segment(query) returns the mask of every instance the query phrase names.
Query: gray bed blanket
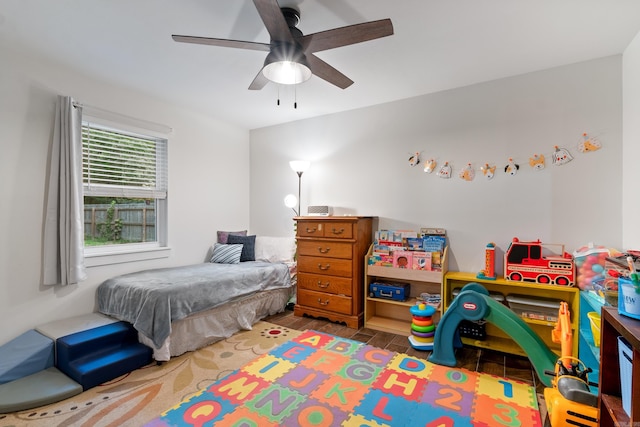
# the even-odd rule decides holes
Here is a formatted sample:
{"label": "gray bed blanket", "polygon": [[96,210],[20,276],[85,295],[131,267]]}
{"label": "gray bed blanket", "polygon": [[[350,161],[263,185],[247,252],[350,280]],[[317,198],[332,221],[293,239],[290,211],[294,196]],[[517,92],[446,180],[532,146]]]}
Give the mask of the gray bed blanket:
{"label": "gray bed blanket", "polygon": [[187,266],[149,270],[118,276],[104,281],[97,289],[98,308],[101,313],[129,322],[140,332],[152,340],[158,349],[171,333],[171,322],[259,291],[292,287],[289,270],[286,264],[254,261],[235,264],[205,263]]}

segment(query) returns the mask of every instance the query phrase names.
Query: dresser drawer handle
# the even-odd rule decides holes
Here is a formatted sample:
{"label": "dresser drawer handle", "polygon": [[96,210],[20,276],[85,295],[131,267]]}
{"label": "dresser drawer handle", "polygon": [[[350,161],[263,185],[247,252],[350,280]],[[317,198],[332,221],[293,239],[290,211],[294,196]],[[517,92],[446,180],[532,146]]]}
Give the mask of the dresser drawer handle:
{"label": "dresser drawer handle", "polygon": [[318,303],[323,306],[327,306],[328,305],[330,301],[328,300],[327,300],[323,302],[319,297],[318,299]]}
{"label": "dresser drawer handle", "polygon": [[326,254],[329,253],[330,249],[329,247],[328,247],[324,249],[322,247],[318,247],[318,251],[322,254]]}
{"label": "dresser drawer handle", "polygon": [[317,230],[317,228],[308,228],[307,226],[306,231],[306,233],[315,233]]}
{"label": "dresser drawer handle", "polygon": [[341,228],[338,230],[334,228],[332,228],[332,233],[336,235],[339,235],[344,233],[345,229],[343,228]]}
{"label": "dresser drawer handle", "polygon": [[325,289],[329,287],[330,286],[330,282],[327,282],[323,284],[320,280],[318,280],[317,285],[320,288]]}
{"label": "dresser drawer handle", "polygon": [[324,271],[329,270],[330,266],[330,264],[325,265],[327,266],[322,266],[322,264],[318,264],[318,266],[319,270],[323,270]]}

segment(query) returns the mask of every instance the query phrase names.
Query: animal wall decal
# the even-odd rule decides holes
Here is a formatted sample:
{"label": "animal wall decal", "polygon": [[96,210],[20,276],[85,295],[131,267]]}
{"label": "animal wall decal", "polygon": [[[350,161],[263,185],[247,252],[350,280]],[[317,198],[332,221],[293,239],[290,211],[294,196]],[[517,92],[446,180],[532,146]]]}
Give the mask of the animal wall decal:
{"label": "animal wall decal", "polygon": [[469,163],[460,171],[459,176],[460,178],[466,181],[471,181],[473,180],[475,176],[475,172],[473,168],[471,163]]}
{"label": "animal wall decal", "polygon": [[426,163],[424,168],[424,172],[431,174],[435,169],[437,165],[437,161],[432,158],[430,158]]}
{"label": "animal wall decal", "polygon": [[485,165],[481,167],[481,172],[482,170],[483,176],[488,180],[492,180],[495,175],[496,166],[495,165],[491,166],[487,163],[485,163]]}
{"label": "animal wall decal", "polygon": [[442,167],[437,174],[440,178],[447,179],[451,178],[452,169],[448,162],[445,162],[445,163]]}
{"label": "animal wall decal", "polygon": [[553,159],[553,164],[558,165],[563,165],[573,160],[573,158],[569,151],[565,148],[557,147],[559,146],[554,146],[554,151],[552,159]]}
{"label": "animal wall decal", "polygon": [[519,169],[519,165],[515,163],[514,162],[512,158],[509,158],[508,164],[506,165],[504,169],[505,173],[511,176],[515,176],[517,173]]}
{"label": "animal wall decal", "polygon": [[533,170],[541,170],[545,168],[545,159],[544,155],[540,154],[541,155],[535,154],[534,153],[533,157],[529,158],[529,164]]}
{"label": "animal wall decal", "polygon": [[591,152],[599,150],[602,147],[600,142],[594,137],[589,137],[587,133],[585,132],[582,140],[578,146],[578,150],[583,153]]}

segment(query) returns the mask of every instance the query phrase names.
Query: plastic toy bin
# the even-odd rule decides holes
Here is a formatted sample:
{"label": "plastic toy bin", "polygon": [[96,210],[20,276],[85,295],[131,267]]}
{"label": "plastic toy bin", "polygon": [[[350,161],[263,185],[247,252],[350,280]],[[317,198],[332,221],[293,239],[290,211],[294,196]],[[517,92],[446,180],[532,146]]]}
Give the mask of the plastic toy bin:
{"label": "plastic toy bin", "polygon": [[578,287],[582,290],[594,289],[594,282],[604,279],[605,275],[605,269],[606,257],[610,255],[609,250],[603,246],[597,246],[590,242],[588,245],[580,248],[573,253],[576,270],[576,280]]}
{"label": "plastic toy bin", "polygon": [[631,347],[624,338],[620,336],[618,339],[618,347],[619,357],[622,404],[624,410],[628,416],[631,416],[631,397],[632,375],[632,358],[633,356]]}
{"label": "plastic toy bin", "polygon": [[528,319],[550,322],[557,322],[559,309],[562,301],[550,299],[537,298],[526,296],[517,295],[513,294],[506,297],[510,309],[523,318]]}
{"label": "plastic toy bin", "polygon": [[588,312],[587,314],[590,324],[594,342],[595,347],[600,347],[600,335],[601,321],[601,317],[600,313],[596,312]]}
{"label": "plastic toy bin", "polygon": [[640,281],[633,281],[627,278],[621,277],[618,280],[618,294],[619,298],[618,305],[618,311],[620,314],[640,320]]}

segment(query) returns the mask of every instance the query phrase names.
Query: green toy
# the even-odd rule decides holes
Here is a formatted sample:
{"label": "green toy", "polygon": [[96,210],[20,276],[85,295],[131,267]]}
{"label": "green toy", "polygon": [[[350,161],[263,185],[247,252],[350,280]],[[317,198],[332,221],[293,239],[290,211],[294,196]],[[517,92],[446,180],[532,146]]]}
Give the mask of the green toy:
{"label": "green toy", "polygon": [[477,321],[483,319],[499,328],[513,339],[524,351],[528,356],[541,381],[548,387],[552,387],[552,381],[544,371],[553,371],[558,357],[532,329],[517,315],[509,309],[489,296],[489,292],[481,284],[471,283],[464,286],[445,313],[436,329],[432,354],[427,358],[430,362],[452,367],[456,366],[455,347],[463,347],[458,331],[458,326],[461,320]]}

